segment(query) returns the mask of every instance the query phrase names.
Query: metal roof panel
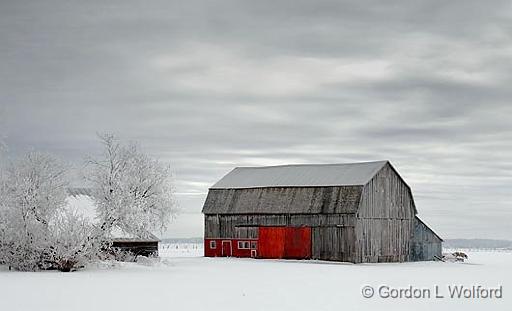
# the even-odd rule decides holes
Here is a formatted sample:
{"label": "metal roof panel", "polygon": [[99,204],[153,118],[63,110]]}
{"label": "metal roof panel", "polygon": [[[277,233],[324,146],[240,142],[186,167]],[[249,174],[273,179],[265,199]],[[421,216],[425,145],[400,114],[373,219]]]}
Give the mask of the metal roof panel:
{"label": "metal roof panel", "polygon": [[259,167],[237,167],[230,172],[209,189],[230,189],[253,188],[276,187],[314,187],[337,186],[345,186],[364,185],[389,161],[378,161],[374,162],[349,163],[341,164],[318,164],[290,165]]}

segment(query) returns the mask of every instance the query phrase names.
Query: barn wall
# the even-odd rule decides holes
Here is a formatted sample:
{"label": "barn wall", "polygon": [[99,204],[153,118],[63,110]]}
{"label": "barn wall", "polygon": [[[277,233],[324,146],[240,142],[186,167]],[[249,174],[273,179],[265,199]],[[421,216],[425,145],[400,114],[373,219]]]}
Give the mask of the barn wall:
{"label": "barn wall", "polygon": [[234,215],[241,214],[311,214],[326,213],[330,214],[355,213],[359,205],[359,200],[361,196],[362,186],[345,186],[343,187],[288,187],[237,189],[210,189],[203,208],[203,214],[230,214]]}
{"label": "barn wall", "polygon": [[333,214],[325,215],[319,214],[307,215],[279,214],[277,215],[205,215],[205,238],[257,238],[257,228],[260,226],[285,226],[298,227],[302,226],[317,227],[355,227],[355,214]]}
{"label": "barn wall", "polygon": [[357,216],[356,227],[356,262],[400,262],[409,260],[410,246],[415,214],[414,202],[409,188],[396,172],[390,164],[386,164],[363,189],[360,206]]}
{"label": "barn wall", "polygon": [[113,241],[112,248],[118,249],[122,251],[128,251],[136,255],[145,256],[158,256],[158,243],[160,242],[154,241]]}
{"label": "barn wall", "polygon": [[442,241],[430,228],[417,218],[414,218],[414,226],[413,235],[411,243],[410,258],[411,261],[425,261],[434,260],[434,256],[440,258],[442,255]]}
{"label": "barn wall", "polygon": [[322,260],[344,261],[353,262],[356,260],[355,255],[355,229],[353,226],[341,227],[334,227],[315,227],[312,231],[312,258]]}
{"label": "barn wall", "polygon": [[362,218],[358,220],[356,228],[357,257],[356,262],[401,262],[408,261],[411,235],[412,220],[402,219],[372,219]]}
{"label": "barn wall", "polygon": [[355,261],[355,225],[356,223],[355,214],[311,214],[307,215],[281,214],[279,215],[205,215],[205,239],[220,238],[233,239],[258,238],[258,226],[265,226],[288,227],[298,227],[303,226],[312,228],[312,258],[322,260]]}

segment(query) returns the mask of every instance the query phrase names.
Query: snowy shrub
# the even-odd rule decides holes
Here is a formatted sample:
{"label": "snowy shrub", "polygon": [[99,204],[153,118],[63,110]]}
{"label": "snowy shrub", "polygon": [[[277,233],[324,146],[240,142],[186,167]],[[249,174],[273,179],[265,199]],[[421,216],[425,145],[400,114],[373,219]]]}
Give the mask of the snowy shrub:
{"label": "snowy shrub", "polygon": [[63,271],[69,271],[75,268],[84,266],[87,262],[98,259],[101,253],[102,244],[95,234],[95,228],[83,216],[72,211],[69,211],[56,217],[51,223],[49,233],[50,246],[48,255],[46,259],[48,264],[53,268]]}
{"label": "snowy shrub", "polygon": [[112,135],[107,135],[100,136],[104,149],[104,153],[100,158],[90,160],[90,170],[86,176],[94,188],[94,198],[100,221],[100,227],[108,237],[113,227],[118,227],[124,231],[140,237],[147,237],[148,232],[156,230],[164,230],[175,213],[175,203],[173,199],[173,187],[170,179],[171,175],[170,168],[141,152],[136,144],[122,145]]}
{"label": "snowy shrub", "polygon": [[47,230],[39,223],[33,220],[23,220],[21,214],[11,210],[9,210],[2,215],[2,232],[0,238],[0,261],[3,263],[22,271],[32,271],[42,267],[42,263],[44,260],[45,251],[48,247],[47,238]]}
{"label": "snowy shrub", "polygon": [[7,168],[6,172],[2,177],[0,188],[2,198],[1,202],[0,239],[0,260],[19,270],[34,270],[41,268],[49,251],[50,244],[49,237],[49,224],[51,220],[65,204],[67,182],[64,168],[57,160],[46,154],[32,152],[21,160]]}
{"label": "snowy shrub", "polygon": [[109,252],[112,256],[114,260],[124,262],[135,262],[137,259],[137,255],[130,251],[121,249],[119,248],[114,247],[110,248]]}
{"label": "snowy shrub", "polygon": [[93,229],[84,219],[73,213],[64,213],[64,207],[66,203],[68,182],[65,167],[50,155],[32,152],[19,161],[10,165],[0,179],[0,262],[19,270],[32,271],[39,269],[56,269],[67,271],[95,257],[99,248],[97,240],[93,234]]}
{"label": "snowy shrub", "polygon": [[457,262],[463,262],[468,259],[468,255],[463,252],[458,251],[451,253],[447,253],[443,254],[443,259],[444,261]]}
{"label": "snowy shrub", "polygon": [[6,264],[18,270],[31,271],[39,269],[58,269],[62,271],[70,271],[83,266],[88,262],[113,256],[118,259],[132,261],[137,257],[129,253],[111,253],[112,229],[117,228],[131,235],[143,238],[151,237],[149,232],[156,230],[164,230],[175,213],[170,168],[141,152],[135,144],[125,146],[118,143],[112,135],[105,135],[101,137],[105,148],[103,156],[98,159],[90,161],[91,167],[88,178],[94,189],[93,199],[100,222],[96,227],[74,211],[65,211],[68,184],[66,168],[50,155],[34,152],[0,171],[0,264]]}

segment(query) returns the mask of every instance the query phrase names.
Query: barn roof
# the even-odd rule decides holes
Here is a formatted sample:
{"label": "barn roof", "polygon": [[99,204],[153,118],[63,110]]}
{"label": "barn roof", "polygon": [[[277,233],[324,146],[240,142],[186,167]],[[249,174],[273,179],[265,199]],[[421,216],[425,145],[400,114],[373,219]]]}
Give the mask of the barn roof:
{"label": "barn roof", "polygon": [[210,189],[202,210],[203,214],[298,214],[342,213],[355,213],[358,208],[361,196],[363,186],[345,186],[341,187],[279,187],[236,189]]}
{"label": "barn roof", "polygon": [[255,188],[280,187],[316,187],[339,186],[351,186],[364,185],[389,161],[377,161],[373,162],[350,163],[340,164],[320,164],[269,166],[265,167],[238,167],[234,169],[209,189],[232,189]]}

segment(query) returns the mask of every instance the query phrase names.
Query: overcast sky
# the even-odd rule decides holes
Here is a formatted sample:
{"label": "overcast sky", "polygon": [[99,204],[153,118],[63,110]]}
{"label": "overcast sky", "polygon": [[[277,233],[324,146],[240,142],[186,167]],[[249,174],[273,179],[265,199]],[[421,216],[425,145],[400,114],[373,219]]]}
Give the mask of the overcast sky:
{"label": "overcast sky", "polygon": [[202,236],[202,218],[200,212],[208,187],[236,166],[300,163],[334,163],[389,159],[412,188],[420,216],[444,238],[512,238],[512,6],[510,1],[261,1],[163,1],[48,1],[0,0],[0,128],[13,158],[31,149],[50,151],[78,167],[86,155],[98,152],[95,132],[107,131],[116,133],[124,140],[138,140],[149,153],[171,163],[177,184],[177,198],[183,211],[165,237]]}

